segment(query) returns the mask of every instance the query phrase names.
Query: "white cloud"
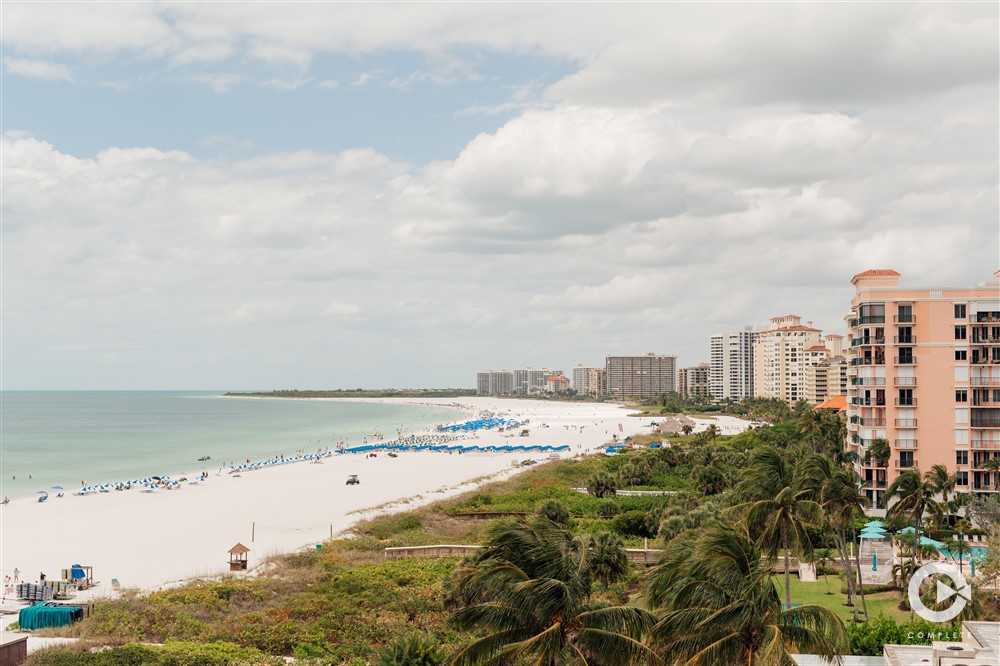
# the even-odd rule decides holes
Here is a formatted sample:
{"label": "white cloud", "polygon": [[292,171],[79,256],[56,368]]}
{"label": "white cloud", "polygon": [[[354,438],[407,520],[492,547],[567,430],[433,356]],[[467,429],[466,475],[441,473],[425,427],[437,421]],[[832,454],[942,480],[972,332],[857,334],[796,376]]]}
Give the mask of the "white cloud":
{"label": "white cloud", "polygon": [[3,59],[4,70],[15,75],[45,80],[54,80],[69,81],[73,80],[72,72],[66,65],[47,61],[22,58],[8,58]]}
{"label": "white cloud", "polygon": [[[562,5],[401,5],[390,14],[366,5],[228,5],[217,3],[133,7],[136,35],[105,25],[93,36],[67,31],[62,18],[18,6],[8,42],[15,55],[129,51],[178,68],[201,62],[205,71],[175,75],[224,92],[245,80],[281,87],[339,85],[308,70],[317,53],[349,53],[356,59],[354,74],[337,72],[345,85],[393,77],[363,54],[402,47],[423,51],[431,66],[396,85],[446,84],[490,69],[452,63],[449,49],[485,58],[492,54],[550,53],[579,63],[579,71],[545,90],[529,83],[498,105],[476,104],[452,88],[464,113],[517,112],[499,128],[471,138],[452,157],[419,165],[400,162],[391,143],[330,152],[299,145],[248,153],[270,137],[213,134],[198,143],[221,152],[211,159],[149,145],[107,148],[85,157],[21,131],[3,136],[7,336],[19,350],[7,377],[60,377],[77,369],[59,332],[74,330],[73,344],[98,349],[110,331],[143,343],[119,361],[125,378],[138,360],[215,385],[247,384],[375,385],[406,380],[412,383],[468,383],[479,366],[595,363],[607,352],[651,350],[680,353],[684,364],[705,360],[709,333],[791,311],[838,331],[851,294],[850,275],[870,267],[894,267],[911,283],[978,283],[995,271],[998,209],[997,7],[988,5],[682,4],[573,6],[573,22]],[[52,44],[36,37],[53,24]],[[239,92],[267,94],[257,84]]]}
{"label": "white cloud", "polygon": [[262,83],[265,87],[273,88],[278,90],[287,91],[292,91],[297,90],[314,79],[311,78],[299,79],[290,79],[274,78],[267,80]]}
{"label": "white cloud", "polygon": [[361,310],[359,305],[352,303],[332,303],[324,310],[325,314],[332,316],[350,316],[358,314]]}

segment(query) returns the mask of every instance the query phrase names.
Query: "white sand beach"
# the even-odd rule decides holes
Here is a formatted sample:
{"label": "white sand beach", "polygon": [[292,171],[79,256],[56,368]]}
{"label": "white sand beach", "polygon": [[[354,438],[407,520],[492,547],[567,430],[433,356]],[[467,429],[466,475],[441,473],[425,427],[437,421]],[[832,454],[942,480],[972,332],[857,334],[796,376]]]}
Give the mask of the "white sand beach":
{"label": "white sand beach", "polygon": [[[527,458],[546,459],[545,453],[483,453],[401,452],[396,459],[380,453],[375,459],[359,454],[337,454],[317,464],[302,462],[244,473],[239,477],[213,471],[205,484],[145,494],[135,490],[49,498],[44,504],[31,499],[15,500],[0,509],[0,566],[6,575],[19,567],[22,580],[36,581],[41,571],[53,580],[73,564],[91,565],[100,585],[78,595],[77,600],[112,594],[111,581],[115,577],[123,587],[147,590],[193,578],[220,575],[227,570],[228,550],[239,541],[249,547],[251,569],[268,555],[312,546],[347,528],[364,515],[415,506],[469,490],[490,478],[501,478],[517,473],[511,462]],[[480,431],[463,443],[486,445],[571,445],[563,457],[601,450],[614,433],[620,437],[650,432],[651,417],[627,417],[628,411],[615,404],[591,404],[470,397],[459,399],[396,400],[419,403],[460,404],[471,417],[486,409],[505,417],[529,420],[527,438],[511,432]],[[362,484],[351,487],[345,484],[348,474],[358,474]]]}

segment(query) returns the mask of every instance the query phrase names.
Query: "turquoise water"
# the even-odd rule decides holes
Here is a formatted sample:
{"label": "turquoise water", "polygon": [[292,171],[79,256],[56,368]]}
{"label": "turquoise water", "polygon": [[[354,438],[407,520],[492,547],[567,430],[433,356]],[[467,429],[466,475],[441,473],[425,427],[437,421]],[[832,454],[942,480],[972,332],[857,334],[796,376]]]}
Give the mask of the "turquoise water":
{"label": "turquoise water", "polygon": [[[977,562],[983,560],[989,549],[981,546],[970,546],[969,551],[963,552],[962,556],[965,561],[972,559],[976,560]],[[953,554],[946,548],[940,550],[941,554],[948,558],[958,561],[958,554]]]}
{"label": "turquoise water", "polygon": [[[60,485],[71,493],[85,481],[89,484],[126,480],[139,476],[216,469],[226,462],[335,446],[340,442],[359,443],[370,433],[378,432],[391,439],[399,429],[406,433],[462,418],[456,409],[416,405],[287,399],[275,400],[223,398],[219,392],[17,392],[0,392],[0,495],[15,498]],[[211,456],[210,462],[198,462],[202,456]]]}

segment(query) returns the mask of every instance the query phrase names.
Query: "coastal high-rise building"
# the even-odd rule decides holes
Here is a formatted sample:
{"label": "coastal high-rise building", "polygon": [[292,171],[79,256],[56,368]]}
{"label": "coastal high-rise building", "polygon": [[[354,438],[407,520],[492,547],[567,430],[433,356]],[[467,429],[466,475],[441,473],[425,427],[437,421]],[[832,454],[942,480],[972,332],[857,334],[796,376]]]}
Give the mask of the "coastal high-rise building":
{"label": "coastal high-rise building", "polygon": [[546,379],[546,390],[551,393],[563,393],[567,392],[570,386],[570,379],[561,374],[548,376]]}
{"label": "coastal high-rise building", "polygon": [[594,395],[594,390],[591,384],[591,375],[592,371],[599,368],[588,366],[584,366],[581,364],[572,369],[572,383],[577,395]]}
{"label": "coastal high-rise building", "polygon": [[563,375],[562,371],[556,370],[549,368],[526,368],[511,370],[513,377],[513,392],[517,394],[526,395],[543,392],[547,390],[547,377],[554,375]]}
{"label": "coastal high-rise building", "polygon": [[791,406],[806,397],[806,368],[826,358],[826,348],[823,344],[820,330],[801,323],[801,318],[795,314],[772,318],[768,329],[760,332],[754,346],[754,396],[781,399]]}
{"label": "coastal high-rise building", "polygon": [[[900,274],[891,269],[866,270],[851,279],[856,291],[847,320],[849,325],[848,448],[857,455],[858,468],[872,502],[880,503],[887,487],[902,473],[913,468],[925,473],[938,463],[958,476],[957,492],[991,493],[1000,490],[1000,474],[982,467],[989,458],[1000,458],[1000,281],[994,280],[970,287],[911,288],[899,286]],[[890,452],[888,460],[878,460],[868,453],[875,438],[888,440]]]}
{"label": "coastal high-rise building", "polygon": [[589,375],[589,384],[591,395],[595,397],[602,397],[607,395],[607,372],[606,368],[591,368]]}
{"label": "coastal high-rise building", "polygon": [[760,328],[747,326],[743,329],[710,336],[710,373],[711,395],[720,400],[728,398],[736,403],[754,395],[754,345],[760,333]]}
{"label": "coastal high-rise building", "polygon": [[477,373],[477,394],[482,395],[506,395],[514,393],[514,373],[511,371],[495,371],[481,372]]}
{"label": "coastal high-rise building", "polygon": [[676,356],[649,354],[639,356],[606,356],[606,366],[608,395],[615,398],[634,397],[649,397],[676,392]]}
{"label": "coastal high-rise building", "polygon": [[806,368],[806,391],[805,400],[811,404],[817,405],[837,396],[846,396],[847,380],[847,364],[844,356],[838,355],[823,360],[816,364]]}
{"label": "coastal high-rise building", "polygon": [[690,398],[697,397],[710,397],[711,367],[710,363],[702,363],[696,366],[678,369],[677,390],[681,396]]}

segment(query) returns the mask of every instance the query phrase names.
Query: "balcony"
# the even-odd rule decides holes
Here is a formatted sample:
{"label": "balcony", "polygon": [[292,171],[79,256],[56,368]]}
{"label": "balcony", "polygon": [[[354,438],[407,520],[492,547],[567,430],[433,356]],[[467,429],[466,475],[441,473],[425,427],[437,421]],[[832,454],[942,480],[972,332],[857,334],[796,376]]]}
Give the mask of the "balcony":
{"label": "balcony", "polygon": [[915,315],[911,314],[909,315],[895,315],[893,318],[893,322],[896,324],[907,324],[916,323],[916,319]]}
{"label": "balcony", "polygon": [[887,487],[887,483],[885,479],[877,479],[873,484],[875,488],[883,489]]}
{"label": "balcony", "polygon": [[978,386],[987,386],[985,387],[995,386],[1000,387],[1000,377],[995,378],[987,377],[979,377],[973,376],[970,381],[971,385],[975,387]]}
{"label": "balcony", "polygon": [[915,450],[917,447],[917,440],[913,439],[895,439],[895,448],[901,450]]}
{"label": "balcony", "polygon": [[885,407],[885,399],[867,399],[856,397],[851,399],[851,404],[853,405],[867,407]]}
{"label": "balcony", "polygon": [[895,426],[898,428],[917,428],[917,419],[895,419]]}
{"label": "balcony", "polygon": [[894,386],[917,386],[917,377],[894,377]]}
{"label": "balcony", "polygon": [[971,339],[973,344],[1000,344],[1000,336],[984,335],[973,335]]}
{"label": "balcony", "polygon": [[885,344],[885,338],[877,336],[863,336],[852,340],[852,346],[860,346],[883,345]]}
{"label": "balcony", "polygon": [[860,425],[867,427],[886,427],[886,419],[866,419],[862,418],[860,421]]}
{"label": "balcony", "polygon": [[916,344],[918,338],[914,335],[909,335],[907,336],[894,336],[892,341],[896,344]]}
{"label": "balcony", "polygon": [[857,325],[878,324],[885,323],[885,319],[884,315],[880,316],[866,316],[860,317],[856,320],[852,320],[852,325]]}
{"label": "balcony", "polygon": [[971,442],[971,448],[979,450],[1000,450],[1000,440],[991,440],[973,439]]}
{"label": "balcony", "polygon": [[973,417],[970,424],[972,428],[1000,428],[1000,418],[975,418],[976,413],[973,411]]}
{"label": "balcony", "polygon": [[857,377],[852,379],[852,385],[861,386],[882,386],[886,384],[886,379],[883,377]]}
{"label": "balcony", "polygon": [[895,356],[894,359],[894,365],[916,365],[917,361],[916,356]]}
{"label": "balcony", "polygon": [[895,398],[894,402],[896,406],[902,406],[906,407],[911,406],[917,406],[917,398]]}
{"label": "balcony", "polygon": [[918,461],[914,459],[915,460],[895,460],[894,465],[895,469],[904,471],[920,467],[919,466]]}
{"label": "balcony", "polygon": [[985,312],[983,313],[977,313],[973,321],[976,323],[987,323],[1000,322],[1000,312]]}

